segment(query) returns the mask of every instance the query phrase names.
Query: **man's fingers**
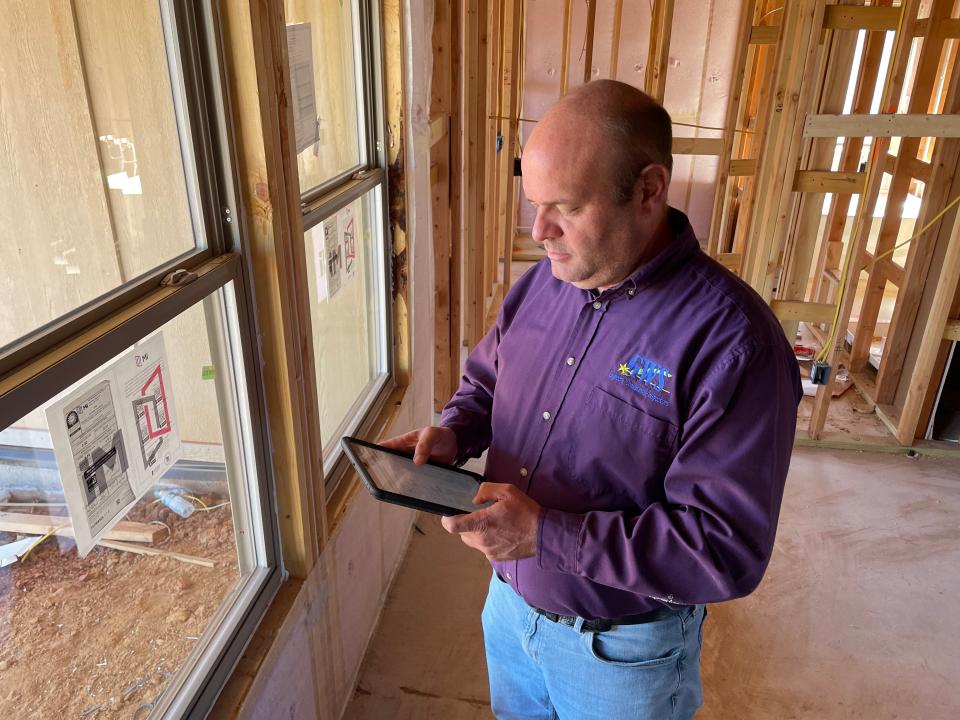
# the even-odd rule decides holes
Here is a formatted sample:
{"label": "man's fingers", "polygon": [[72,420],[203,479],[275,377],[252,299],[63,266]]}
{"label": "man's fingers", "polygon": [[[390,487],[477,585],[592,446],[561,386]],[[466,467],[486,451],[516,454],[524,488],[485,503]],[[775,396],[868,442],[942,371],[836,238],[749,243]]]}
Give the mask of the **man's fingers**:
{"label": "man's fingers", "polygon": [[488,525],[486,509],[469,514],[443,517],[441,521],[442,525],[448,532],[460,534],[471,532],[484,532]]}
{"label": "man's fingers", "polygon": [[429,460],[433,446],[433,439],[427,431],[423,431],[420,435],[414,451],[413,460],[414,464],[423,465]]}
{"label": "man's fingers", "polygon": [[434,448],[439,438],[439,429],[435,427],[428,427],[419,431],[419,436],[413,456],[413,462],[418,465],[424,465],[430,458]]}
{"label": "man's fingers", "polygon": [[394,437],[380,442],[382,446],[389,448],[402,451],[408,451],[414,448],[417,442],[420,431],[414,430],[399,436]]}
{"label": "man's fingers", "polygon": [[503,483],[482,482],[472,502],[478,505],[490,501],[498,501],[504,499],[513,488],[511,484]]}

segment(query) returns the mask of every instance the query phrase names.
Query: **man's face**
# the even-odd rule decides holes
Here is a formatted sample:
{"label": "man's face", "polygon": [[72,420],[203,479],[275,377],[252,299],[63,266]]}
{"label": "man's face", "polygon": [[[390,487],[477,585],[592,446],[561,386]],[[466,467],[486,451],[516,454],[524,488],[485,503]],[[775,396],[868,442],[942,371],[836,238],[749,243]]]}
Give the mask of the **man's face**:
{"label": "man's face", "polygon": [[606,150],[588,136],[581,135],[577,142],[566,142],[563,134],[552,127],[537,128],[524,150],[522,182],[525,194],[536,210],[536,217],[532,230],[533,241],[544,246],[555,277],[583,289],[606,288],[623,280],[635,269],[652,231],[645,219],[642,199],[635,196],[624,205],[616,205],[613,178],[613,162]]}

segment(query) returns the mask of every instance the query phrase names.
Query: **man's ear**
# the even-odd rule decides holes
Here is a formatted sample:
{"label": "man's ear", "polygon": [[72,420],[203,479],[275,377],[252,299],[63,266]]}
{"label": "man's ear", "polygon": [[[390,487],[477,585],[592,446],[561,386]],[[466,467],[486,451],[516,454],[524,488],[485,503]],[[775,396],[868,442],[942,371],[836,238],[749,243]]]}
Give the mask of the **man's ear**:
{"label": "man's ear", "polygon": [[635,192],[639,192],[642,203],[666,204],[670,180],[670,171],[662,164],[651,164],[642,171],[637,181]]}

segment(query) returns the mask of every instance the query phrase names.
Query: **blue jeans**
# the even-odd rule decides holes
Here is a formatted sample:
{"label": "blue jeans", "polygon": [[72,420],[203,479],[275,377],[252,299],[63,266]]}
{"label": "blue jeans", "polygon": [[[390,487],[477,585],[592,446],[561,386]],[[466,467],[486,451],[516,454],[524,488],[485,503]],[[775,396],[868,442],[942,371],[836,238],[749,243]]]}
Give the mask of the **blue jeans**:
{"label": "blue jeans", "polygon": [[493,574],[482,616],[493,713],[499,720],[540,719],[579,720],[593,718],[605,720],[686,720],[693,717],[703,700],[700,678],[700,655],[705,609],[702,605],[683,608],[648,623],[617,626],[606,632],[591,632],[556,623],[535,612],[510,587]]}

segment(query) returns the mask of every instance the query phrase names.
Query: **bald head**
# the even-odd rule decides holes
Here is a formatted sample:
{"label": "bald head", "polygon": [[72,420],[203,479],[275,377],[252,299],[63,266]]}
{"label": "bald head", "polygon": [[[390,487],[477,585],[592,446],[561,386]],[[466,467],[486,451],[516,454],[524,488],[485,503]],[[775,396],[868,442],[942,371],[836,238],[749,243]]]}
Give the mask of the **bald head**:
{"label": "bald head", "polygon": [[609,164],[615,199],[618,205],[629,201],[642,170],[651,164],[659,164],[672,171],[672,133],[670,117],[663,107],[647,94],[625,83],[609,80],[596,80],[575,89],[552,107],[538,124],[530,138],[528,145],[546,142],[567,148],[576,148],[595,156],[601,152]]}

